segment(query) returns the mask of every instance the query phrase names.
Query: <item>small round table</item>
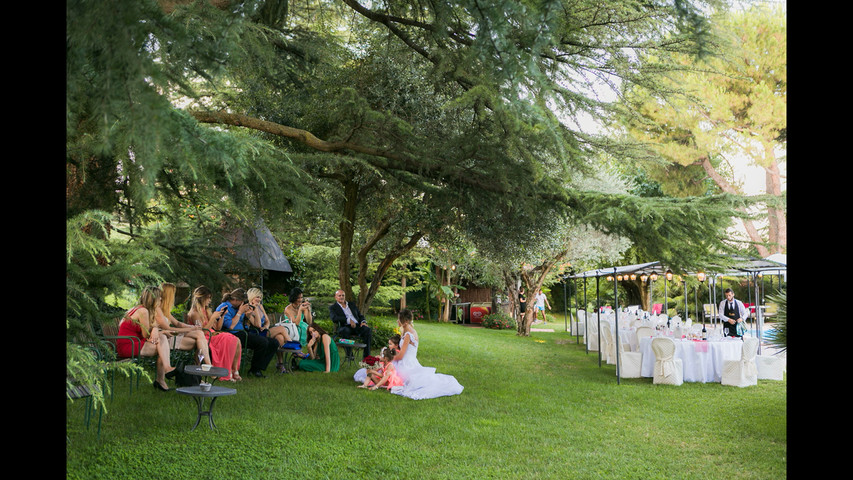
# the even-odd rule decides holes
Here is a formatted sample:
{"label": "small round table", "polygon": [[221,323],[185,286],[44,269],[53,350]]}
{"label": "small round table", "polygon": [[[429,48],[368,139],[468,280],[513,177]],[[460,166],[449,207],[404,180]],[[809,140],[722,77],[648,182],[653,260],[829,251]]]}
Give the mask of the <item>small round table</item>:
{"label": "small round table", "polygon": [[[196,401],[198,409],[198,414],[196,422],[191,431],[195,429],[198,425],[202,416],[207,416],[209,420],[209,426],[213,430],[216,426],[212,416],[213,405],[218,397],[232,395],[236,394],[236,389],[216,386],[211,386],[209,391],[205,391],[199,386],[192,386],[190,387],[180,387],[175,390],[179,393],[192,396]],[[206,412],[203,408],[204,398],[212,398]]]}
{"label": "small round table", "polygon": [[218,377],[226,377],[230,374],[227,368],[211,366],[208,370],[204,371],[200,365],[185,365],[184,372],[188,374],[202,376],[208,376],[213,377],[214,382]]}

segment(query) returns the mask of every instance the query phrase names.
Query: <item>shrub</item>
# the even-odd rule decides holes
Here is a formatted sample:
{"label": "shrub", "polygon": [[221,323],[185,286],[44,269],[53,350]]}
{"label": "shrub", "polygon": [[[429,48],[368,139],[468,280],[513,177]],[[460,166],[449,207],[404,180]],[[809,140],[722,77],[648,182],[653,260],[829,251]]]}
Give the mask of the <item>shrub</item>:
{"label": "shrub", "polygon": [[501,329],[507,328],[516,329],[516,322],[514,318],[503,312],[496,312],[485,315],[482,320],[482,326],[486,328]]}

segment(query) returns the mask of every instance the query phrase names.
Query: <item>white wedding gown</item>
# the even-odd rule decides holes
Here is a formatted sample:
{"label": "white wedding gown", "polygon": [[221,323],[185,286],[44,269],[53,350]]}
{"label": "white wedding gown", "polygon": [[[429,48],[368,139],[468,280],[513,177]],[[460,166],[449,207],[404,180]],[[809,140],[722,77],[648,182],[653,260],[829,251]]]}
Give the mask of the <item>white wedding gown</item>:
{"label": "white wedding gown", "polygon": [[451,375],[435,373],[435,368],[422,366],[417,359],[418,345],[410,331],[405,333],[411,339],[403,358],[395,363],[397,374],[404,380],[404,385],[392,387],[389,392],[416,400],[461,394],[464,387]]}

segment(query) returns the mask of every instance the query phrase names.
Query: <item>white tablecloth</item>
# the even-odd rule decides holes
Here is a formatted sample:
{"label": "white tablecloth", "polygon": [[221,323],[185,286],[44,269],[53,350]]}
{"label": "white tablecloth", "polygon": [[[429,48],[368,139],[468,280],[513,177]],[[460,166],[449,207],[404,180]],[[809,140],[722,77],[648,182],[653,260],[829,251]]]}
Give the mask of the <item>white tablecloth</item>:
{"label": "white tablecloth", "polygon": [[[723,362],[729,360],[740,360],[742,353],[743,341],[739,339],[726,339],[702,342],[684,339],[674,340],[676,347],[675,357],[683,361],[684,382],[699,382],[708,383],[721,381]],[[639,338],[639,348],[642,353],[642,359],[641,376],[646,377],[653,377],[654,367],[656,359],[651,347],[651,337]]]}

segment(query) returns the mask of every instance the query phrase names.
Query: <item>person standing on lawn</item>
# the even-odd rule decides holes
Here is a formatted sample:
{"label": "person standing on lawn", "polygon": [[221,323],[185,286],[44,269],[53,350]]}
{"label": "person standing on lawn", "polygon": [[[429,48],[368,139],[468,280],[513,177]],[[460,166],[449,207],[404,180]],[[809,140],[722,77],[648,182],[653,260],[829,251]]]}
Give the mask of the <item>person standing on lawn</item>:
{"label": "person standing on lawn", "polygon": [[543,320],[543,324],[547,324],[547,317],[545,311],[546,304],[549,311],[551,307],[546,295],[541,290],[540,288],[536,290],[535,301],[535,319],[538,318],[538,312],[542,311]]}

